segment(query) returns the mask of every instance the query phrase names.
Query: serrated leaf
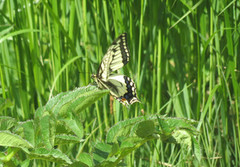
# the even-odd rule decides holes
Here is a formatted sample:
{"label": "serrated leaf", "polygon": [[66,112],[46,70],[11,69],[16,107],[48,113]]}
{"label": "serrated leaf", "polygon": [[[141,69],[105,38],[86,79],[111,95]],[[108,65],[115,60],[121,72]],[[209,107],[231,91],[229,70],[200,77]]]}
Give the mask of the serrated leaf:
{"label": "serrated leaf", "polygon": [[108,158],[108,156],[112,149],[112,146],[110,144],[102,143],[97,143],[94,148],[93,157],[94,163],[97,164],[98,164],[104,161]]}
{"label": "serrated leaf", "polygon": [[33,148],[33,146],[29,142],[25,140],[21,137],[17,135],[7,131],[0,131],[0,146],[9,147],[26,148],[24,149]]}
{"label": "serrated leaf", "polygon": [[38,148],[36,149],[31,152],[30,151],[29,157],[32,159],[41,159],[54,162],[59,163],[68,164],[72,164],[71,160],[66,156],[68,155],[66,155],[59,150],[55,149],[47,150],[49,149],[42,148]]}
{"label": "serrated leaf", "polygon": [[68,92],[62,92],[58,94],[49,100],[45,106],[46,110],[48,111],[52,111],[55,106],[59,103],[66,94],[68,94]]}
{"label": "serrated leaf", "polygon": [[73,112],[82,111],[104,95],[108,93],[110,91],[108,90],[101,90],[99,89],[95,86],[87,86],[85,87],[81,87],[76,89],[72,91],[62,93],[52,98],[46,106],[46,109],[51,110],[57,117],[60,113],[61,117],[69,112]]}
{"label": "serrated leaf", "polygon": [[118,143],[115,143],[112,145],[112,149],[109,155],[109,156],[113,156],[117,154],[119,151],[119,147]]}
{"label": "serrated leaf", "polygon": [[22,122],[21,124],[22,128],[23,126],[24,138],[28,141],[34,146],[35,146],[35,134],[33,120],[28,120],[30,121]]}
{"label": "serrated leaf", "polygon": [[[120,151],[122,152],[122,149],[125,148],[131,148],[135,147],[140,144],[143,143],[141,142],[145,140],[144,139],[137,137],[123,137],[125,138],[121,138],[121,142],[119,143],[120,147]],[[145,141],[147,141],[146,139]]]}
{"label": "serrated leaf", "polygon": [[172,133],[171,132],[174,130],[170,127],[169,127],[168,123],[164,120],[166,119],[158,118],[158,122],[160,127],[160,133],[164,135],[168,135]]}
{"label": "serrated leaf", "polygon": [[40,123],[40,127],[37,128],[41,128],[42,141],[46,147],[46,148],[51,149],[53,146],[51,142],[50,141],[50,119],[51,119],[49,115],[45,115],[47,116],[42,117]]}
{"label": "serrated leaf", "polygon": [[[120,122],[111,128],[108,133],[106,138],[108,143],[111,143],[111,151],[104,145],[100,145],[103,147],[98,147],[96,150],[95,148],[94,161],[97,166],[103,166],[114,165],[119,164],[120,160],[121,160],[129,154],[134,151],[149,140],[158,139],[160,133],[161,139],[166,141],[172,143],[172,142],[181,144],[183,146],[187,146],[189,152],[191,149],[192,144],[191,137],[195,134],[197,134],[196,128],[193,126],[197,121],[190,120],[183,118],[171,118],[159,116],[152,116],[144,117],[140,117],[127,120]],[[159,134],[157,128],[160,124],[160,132]],[[161,137],[164,135],[165,139]],[[101,149],[105,148],[106,150]]]}
{"label": "serrated leaf", "polygon": [[64,122],[66,127],[68,127],[68,130],[69,128],[72,132],[73,133],[79,137],[80,140],[83,136],[83,130],[84,132],[82,124],[78,122],[78,124],[75,120],[71,119],[72,120],[63,119],[65,120],[60,120]]}
{"label": "serrated leaf", "polygon": [[202,158],[201,149],[201,148],[198,142],[197,141],[193,136],[192,138],[193,146],[194,154],[198,161],[200,162],[201,158]]}
{"label": "serrated leaf", "polygon": [[41,119],[41,116],[42,118],[45,114],[46,113],[50,113],[46,111],[46,107],[44,106],[41,107],[39,107],[36,111],[34,115],[34,121],[36,121],[40,119]]}
{"label": "serrated leaf", "polygon": [[112,144],[98,143],[94,149],[93,160],[94,158],[94,164],[97,166],[116,166],[116,164],[119,164],[120,160],[130,153],[135,150],[143,144],[145,139],[142,139],[138,137],[125,137],[123,136],[118,138],[119,143]]}
{"label": "serrated leaf", "polygon": [[112,146],[112,145],[104,143],[98,143],[95,145],[95,149],[100,150],[102,152],[110,153]]}
{"label": "serrated leaf", "polygon": [[16,123],[16,120],[14,118],[5,116],[1,116],[0,119],[0,130],[8,130],[13,127]]}
{"label": "serrated leaf", "polygon": [[186,130],[176,130],[172,133],[172,137],[176,140],[177,143],[182,145],[183,146],[187,146],[188,149],[191,149],[192,145],[191,136]]}
{"label": "serrated leaf", "polygon": [[78,137],[70,135],[56,135],[55,138],[55,145],[69,144],[74,143],[80,143],[80,139]]}
{"label": "serrated leaf", "polygon": [[85,153],[81,153],[78,158],[79,161],[87,165],[88,166],[93,166],[93,162],[92,158],[89,154]]}
{"label": "serrated leaf", "polygon": [[121,136],[126,136],[131,133],[132,128],[136,125],[136,123],[144,119],[144,117],[139,117],[131,119],[123,121],[122,121],[118,123],[111,128],[110,129],[108,132],[106,140],[107,140],[107,143],[112,143],[116,142],[118,137]]}
{"label": "serrated leaf", "polygon": [[48,111],[44,111],[42,116],[35,117],[34,121],[35,135],[36,136],[35,139],[36,139],[35,142],[36,147],[45,147],[49,149],[53,148],[55,135],[55,126],[56,122],[52,116],[50,115]]}
{"label": "serrated leaf", "polygon": [[197,123],[196,121],[190,119],[182,118],[175,118],[166,117],[162,118],[158,118],[158,120],[160,127],[162,131],[160,132],[164,134],[164,135],[168,135],[170,134],[176,129],[185,129],[194,134],[198,133],[197,132],[196,128],[193,125]]}

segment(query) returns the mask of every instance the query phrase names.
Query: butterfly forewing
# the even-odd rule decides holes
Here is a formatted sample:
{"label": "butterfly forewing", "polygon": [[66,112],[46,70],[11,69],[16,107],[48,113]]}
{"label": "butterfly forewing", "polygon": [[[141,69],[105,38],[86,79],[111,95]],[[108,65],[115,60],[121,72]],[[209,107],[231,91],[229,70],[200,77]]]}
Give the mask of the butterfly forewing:
{"label": "butterfly forewing", "polygon": [[110,73],[117,70],[121,68],[126,64],[128,63],[129,59],[129,50],[127,46],[127,42],[126,33],[123,33],[113,42],[107,51],[107,52],[103,58],[98,70],[98,77],[105,81],[107,80]]}
{"label": "butterfly forewing", "polygon": [[112,60],[109,68],[110,72],[115,71],[121,68],[129,62],[129,49],[128,49],[126,33],[120,35],[112,44],[108,51],[112,52]]}

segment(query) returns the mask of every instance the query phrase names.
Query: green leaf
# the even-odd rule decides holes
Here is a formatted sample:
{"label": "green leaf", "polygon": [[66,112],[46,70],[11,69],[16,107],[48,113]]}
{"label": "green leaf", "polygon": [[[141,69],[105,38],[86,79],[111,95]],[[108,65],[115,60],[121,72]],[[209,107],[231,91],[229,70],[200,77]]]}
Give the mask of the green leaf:
{"label": "green leaf", "polygon": [[46,107],[44,106],[40,107],[36,110],[36,111],[34,115],[34,120],[37,121],[35,120],[40,120],[42,116],[43,117],[45,114],[49,114],[50,113],[46,111]]}
{"label": "green leaf", "polygon": [[136,146],[139,142],[143,141],[144,140],[138,137],[124,137],[119,140],[120,142],[120,149],[122,153],[122,150],[128,148],[132,148]]}
{"label": "green leaf", "polygon": [[195,138],[193,137],[192,136],[192,140],[193,146],[194,154],[198,161],[200,162],[201,158],[202,158],[201,149],[200,145],[199,144]]}
{"label": "green leaf", "polygon": [[28,159],[25,159],[27,160],[22,161],[20,164],[21,167],[29,167],[30,165],[30,161],[32,160]]}
{"label": "green leaf", "polygon": [[9,147],[25,148],[26,149],[33,148],[32,144],[25,140],[21,137],[17,135],[7,131],[0,131],[0,146]]}
{"label": "green leaf", "polygon": [[14,118],[5,116],[1,116],[0,119],[0,130],[8,130],[14,126],[15,124],[16,126],[16,120]]}
{"label": "green leaf", "polygon": [[123,121],[122,121],[115,125],[111,128],[110,129],[108,132],[107,137],[106,139],[107,143],[112,143],[117,142],[117,138],[120,136],[125,136],[129,135],[132,131],[131,132],[132,128],[136,125],[136,123],[142,120],[144,120],[144,117],[138,117],[136,118],[131,119]]}
{"label": "green leaf", "polygon": [[56,135],[55,138],[55,145],[69,144],[74,143],[80,143],[81,142],[79,138],[75,136],[69,135]]}
{"label": "green leaf", "polygon": [[153,134],[154,134],[155,129],[154,122],[155,121],[149,120],[145,120],[147,121],[143,121],[138,124],[138,129],[137,127],[136,133],[139,137],[144,138],[151,136]]}
{"label": "green leaf", "polygon": [[1,39],[5,34],[7,35],[12,32],[11,31],[13,28],[13,26],[8,26],[4,29],[1,29],[0,36]]}
{"label": "green leaf", "polygon": [[83,162],[77,161],[76,161],[70,165],[67,166],[70,167],[91,167]]}
{"label": "green leaf", "polygon": [[62,116],[68,113],[69,112],[75,112],[82,111],[86,108],[93,104],[96,101],[109,92],[108,90],[101,90],[99,89],[95,86],[88,86],[84,87],[78,88],[72,91],[62,93],[56,96],[52,99],[49,102],[46,106],[46,109],[51,109],[54,114],[54,115],[59,116],[59,114]]}
{"label": "green leaf", "polygon": [[192,144],[191,135],[185,130],[176,130],[172,133],[172,137],[176,140],[177,143],[183,145],[181,146],[186,146],[188,150],[189,149],[193,148],[192,147]]}
{"label": "green leaf", "polygon": [[103,143],[99,143],[95,145],[93,155],[94,163],[97,164],[101,163],[108,159],[108,157],[112,149],[112,146],[109,144]]}
{"label": "green leaf", "polygon": [[68,164],[72,164],[72,161],[66,156],[68,155],[66,155],[59,150],[55,149],[47,150],[49,149],[43,148],[38,148],[36,149],[31,152],[30,151],[29,158],[34,159],[41,159],[54,162],[59,163]]}
{"label": "green leaf", "polygon": [[49,115],[47,115],[43,117],[42,118],[40,122],[40,127],[38,128],[41,128],[42,141],[46,147],[46,148],[51,149],[53,147],[53,143],[50,142],[50,126],[51,128],[50,123],[50,119],[51,119]]}
{"label": "green leaf", "polygon": [[[192,151],[192,146],[193,144],[191,139],[198,133],[194,125],[198,123],[193,120],[182,118],[171,118],[159,116],[150,116],[148,117],[140,117],[127,120],[120,122],[114,126],[110,129],[107,135],[107,142],[111,143],[111,151],[109,150],[104,152],[104,151],[98,149],[98,154],[95,153],[94,160],[99,162],[98,166],[118,164],[122,159],[145,143],[150,140],[159,139],[158,131],[161,136],[160,140],[170,143],[177,143],[179,144],[188,151]],[[159,125],[159,132],[157,129]],[[106,157],[100,156],[105,155]]]}
{"label": "green leaf", "polygon": [[158,122],[160,127],[160,133],[166,135],[172,134],[171,133],[173,129],[171,129],[171,128],[165,120],[166,119],[158,118]]}
{"label": "green leaf", "polygon": [[35,135],[36,136],[35,139],[36,139],[35,143],[36,147],[45,147],[49,149],[53,148],[55,135],[55,126],[56,122],[53,118],[49,113],[49,112],[42,110],[37,110],[39,111],[38,113],[42,112],[42,115],[38,115],[37,118],[36,116],[34,121]]}
{"label": "green leaf", "polygon": [[34,146],[35,146],[35,136],[34,125],[32,120],[31,120],[21,123],[22,128],[23,126],[24,138],[28,141]]}
{"label": "green leaf", "polygon": [[14,105],[9,99],[5,99],[0,97],[0,113],[4,110]]}
{"label": "green leaf", "polygon": [[81,153],[78,158],[79,161],[87,165],[88,166],[93,166],[93,163],[92,158],[89,154],[85,153]]}
{"label": "green leaf", "polygon": [[60,93],[49,100],[45,106],[46,110],[48,111],[52,111],[57,104],[61,101],[64,96],[68,94],[68,92],[64,92]]}
{"label": "green leaf", "polygon": [[84,132],[82,124],[78,121],[77,123],[77,121],[72,119],[71,120],[63,119],[65,120],[60,120],[63,121],[65,126],[73,132],[71,133],[73,133],[79,137],[80,140],[83,136],[83,130]]}
{"label": "green leaf", "polygon": [[[109,161],[107,160],[103,162],[94,166],[98,167],[112,167],[117,166],[115,162]],[[117,164],[120,166],[125,166],[127,165],[123,165]]]}
{"label": "green leaf", "polygon": [[194,133],[195,135],[197,132],[197,131],[195,127],[193,125],[197,124],[197,122],[193,120],[184,118],[175,118],[166,117],[162,118],[158,118],[159,126],[160,124],[160,128],[162,131],[160,132],[166,135],[167,135],[171,134],[175,129],[186,129],[190,132]]}
{"label": "green leaf", "polygon": [[119,144],[117,143],[113,143],[112,145],[112,149],[109,155],[109,156],[113,156],[117,154],[118,152],[119,154]]}

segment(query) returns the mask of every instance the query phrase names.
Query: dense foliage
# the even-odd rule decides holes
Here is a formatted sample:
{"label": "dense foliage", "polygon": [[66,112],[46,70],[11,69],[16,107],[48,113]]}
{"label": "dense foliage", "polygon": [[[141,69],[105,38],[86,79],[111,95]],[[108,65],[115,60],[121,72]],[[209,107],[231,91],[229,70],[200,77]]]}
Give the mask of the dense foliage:
{"label": "dense foliage", "polygon": [[[112,166],[116,165],[143,166],[240,166],[240,129],[239,125],[240,93],[240,64],[239,28],[240,18],[240,1],[219,1],[215,0],[185,1],[151,1],[143,0],[139,1],[129,0],[123,1],[113,0],[47,1],[12,0],[0,2],[0,133],[0,165],[5,166],[97,166]],[[96,73],[99,64],[108,47],[114,39],[123,32],[128,33],[128,44],[130,51],[130,62],[118,72],[129,76],[135,81],[140,102],[127,108],[108,95],[109,91],[97,89],[90,77],[92,73]]]}

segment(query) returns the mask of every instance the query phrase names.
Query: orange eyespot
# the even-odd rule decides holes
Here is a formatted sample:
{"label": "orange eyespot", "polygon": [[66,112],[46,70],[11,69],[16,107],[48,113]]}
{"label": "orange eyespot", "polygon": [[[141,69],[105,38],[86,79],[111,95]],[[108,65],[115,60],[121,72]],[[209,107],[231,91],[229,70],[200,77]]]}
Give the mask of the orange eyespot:
{"label": "orange eyespot", "polygon": [[127,100],[124,98],[122,98],[121,101],[124,102]]}

